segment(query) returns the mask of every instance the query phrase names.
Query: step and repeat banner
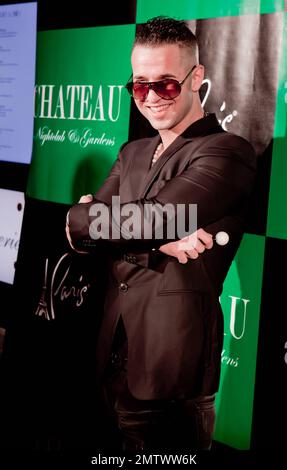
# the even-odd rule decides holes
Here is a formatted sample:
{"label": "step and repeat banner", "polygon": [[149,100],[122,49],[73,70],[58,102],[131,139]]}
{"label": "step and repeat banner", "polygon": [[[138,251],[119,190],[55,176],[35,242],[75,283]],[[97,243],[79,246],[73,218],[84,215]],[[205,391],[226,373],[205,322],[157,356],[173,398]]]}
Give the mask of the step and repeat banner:
{"label": "step and repeat banner", "polygon": [[[186,20],[198,38],[200,49],[200,62],[205,66],[206,76],[200,93],[205,111],[215,112],[224,129],[247,138],[253,145],[258,156],[258,176],[250,207],[247,231],[227,277],[220,300],[223,308],[225,320],[221,383],[216,403],[217,411],[215,439],[232,447],[244,450],[268,445],[272,447],[283,446],[282,426],[276,400],[286,394],[287,341],[286,320],[284,309],[284,276],[278,271],[279,259],[284,269],[287,258],[287,203],[286,126],[287,80],[286,74],[287,16],[283,1],[217,0],[212,2],[163,0],[137,0],[134,18],[127,17],[126,24],[102,26],[82,27],[39,31],[37,37],[36,71],[34,105],[33,151],[25,200],[25,208],[15,280],[11,325],[7,330],[7,371],[9,360],[23,377],[23,395],[31,407],[37,404],[42,411],[33,424],[40,426],[43,437],[60,436],[68,431],[79,439],[80,430],[75,433],[75,425],[93,414],[96,424],[99,411],[95,403],[96,390],[93,380],[94,352],[104,296],[106,267],[101,253],[86,257],[71,252],[65,237],[65,219],[67,210],[82,194],[95,193],[108,173],[121,145],[129,139],[153,135],[153,131],[138,113],[124,86],[131,74],[130,53],[137,25],[154,16],[165,15]],[[76,419],[72,419],[70,413],[73,401],[81,402]],[[50,397],[46,406],[41,406],[44,395]],[[0,192],[0,197],[13,201],[8,194]],[[31,382],[36,388],[36,394],[31,398]],[[7,270],[5,282],[11,282],[12,276]],[[21,413],[22,400],[16,409]]]}

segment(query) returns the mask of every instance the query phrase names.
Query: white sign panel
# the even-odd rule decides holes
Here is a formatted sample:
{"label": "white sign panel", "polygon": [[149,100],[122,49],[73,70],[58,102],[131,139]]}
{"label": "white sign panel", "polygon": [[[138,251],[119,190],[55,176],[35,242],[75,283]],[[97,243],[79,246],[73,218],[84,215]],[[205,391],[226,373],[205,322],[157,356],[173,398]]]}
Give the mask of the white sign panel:
{"label": "white sign panel", "polygon": [[0,189],[0,281],[11,284],[13,284],[15,272],[15,263],[17,259],[18,250],[24,209],[24,193],[10,190]]}
{"label": "white sign panel", "polygon": [[29,163],[31,160],[33,137],[34,95],[35,71],[36,36],[36,26],[37,4],[33,3],[20,4],[0,6],[0,160],[12,162]]}

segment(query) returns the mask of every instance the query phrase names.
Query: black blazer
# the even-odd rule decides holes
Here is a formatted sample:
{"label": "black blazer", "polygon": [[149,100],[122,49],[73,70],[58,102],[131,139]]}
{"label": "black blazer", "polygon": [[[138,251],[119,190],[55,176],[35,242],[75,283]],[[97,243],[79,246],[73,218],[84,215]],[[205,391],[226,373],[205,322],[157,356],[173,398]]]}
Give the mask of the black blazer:
{"label": "black blazer", "polygon": [[[161,245],[177,237],[166,236],[165,240],[144,239],[141,223],[133,230],[133,239],[126,240],[126,233],[116,240],[111,238],[111,228],[107,225],[102,239],[96,240],[90,237],[89,227],[95,217],[89,215],[90,208],[95,203],[77,204],[70,209],[69,216],[70,232],[75,248],[96,250],[102,247],[108,248],[109,278],[104,314],[98,343],[97,368],[100,377],[107,362],[118,318],[122,316],[128,339],[128,383],[131,393],[139,399],[186,398],[215,393],[218,389],[223,335],[223,319],[219,299],[223,282],[240,243],[244,229],[244,216],[249,195],[253,186],[256,164],[255,154],[250,144],[241,137],[223,131],[213,113],[195,122],[167,148],[156,163],[151,167],[152,156],[159,142],[159,137],[141,139],[127,144],[122,148],[109,176],[95,196],[95,201],[104,202],[112,220],[112,195],[119,195],[122,210],[128,202],[134,202],[143,215],[145,204],[186,204],[197,204],[198,228],[202,227],[214,235],[221,230],[229,232],[230,240],[226,246],[215,245],[211,250],[207,250],[195,260],[189,260],[187,264],[181,264],[175,259],[155,250]],[[119,229],[127,216],[123,215],[118,220]],[[154,223],[153,236],[157,227]]]}

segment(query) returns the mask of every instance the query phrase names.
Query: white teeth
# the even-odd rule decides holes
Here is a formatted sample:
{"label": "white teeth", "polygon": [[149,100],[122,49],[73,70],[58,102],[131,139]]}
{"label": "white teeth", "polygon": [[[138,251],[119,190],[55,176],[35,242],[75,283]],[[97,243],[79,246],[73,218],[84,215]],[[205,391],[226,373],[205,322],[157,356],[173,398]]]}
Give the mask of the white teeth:
{"label": "white teeth", "polygon": [[162,105],[158,106],[150,106],[149,108],[152,112],[156,113],[161,111],[165,109],[168,109],[166,108],[170,105]]}

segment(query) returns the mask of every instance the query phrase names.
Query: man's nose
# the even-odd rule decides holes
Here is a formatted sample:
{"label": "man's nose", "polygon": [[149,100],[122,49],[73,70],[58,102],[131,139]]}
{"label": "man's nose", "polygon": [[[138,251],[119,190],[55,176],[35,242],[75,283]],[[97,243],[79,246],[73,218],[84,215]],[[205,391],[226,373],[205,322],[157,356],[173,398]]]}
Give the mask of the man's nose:
{"label": "man's nose", "polygon": [[145,101],[149,100],[148,101],[156,102],[161,99],[155,92],[151,87],[149,87],[145,100]]}

